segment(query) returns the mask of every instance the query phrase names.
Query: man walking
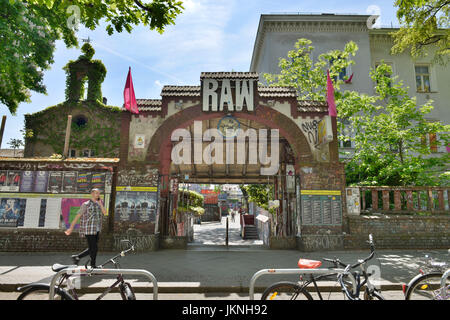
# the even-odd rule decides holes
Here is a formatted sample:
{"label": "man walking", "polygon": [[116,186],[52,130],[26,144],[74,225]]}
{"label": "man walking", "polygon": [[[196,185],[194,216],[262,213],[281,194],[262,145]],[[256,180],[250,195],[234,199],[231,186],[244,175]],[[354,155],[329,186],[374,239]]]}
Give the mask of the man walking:
{"label": "man walking", "polygon": [[80,259],[88,255],[90,256],[92,268],[96,268],[96,258],[98,250],[99,233],[101,232],[103,215],[106,215],[106,210],[103,205],[100,198],[100,190],[95,188],[91,190],[91,199],[83,203],[79,210],[70,227],[65,233],[68,237],[71,234],[78,220],[80,219],[80,225],[79,234],[87,239],[88,247],[87,249],[80,253],[72,256],[72,259],[75,264],[79,263]]}

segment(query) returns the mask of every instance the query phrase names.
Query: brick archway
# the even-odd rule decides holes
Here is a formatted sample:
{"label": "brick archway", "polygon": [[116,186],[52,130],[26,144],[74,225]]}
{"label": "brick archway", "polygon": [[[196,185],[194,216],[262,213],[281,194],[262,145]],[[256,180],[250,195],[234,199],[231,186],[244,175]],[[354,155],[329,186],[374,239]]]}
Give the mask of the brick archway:
{"label": "brick archway", "polygon": [[[168,175],[170,171],[172,143],[171,140],[171,135],[173,131],[179,128],[185,128],[192,124],[197,120],[205,120],[224,117],[228,112],[212,112],[206,113],[202,110],[201,105],[197,105],[179,112],[166,119],[162,125],[160,126],[152,137],[146,158],[146,162],[159,163],[159,171],[161,175]],[[285,138],[289,143],[295,155],[295,168],[298,173],[300,163],[309,163],[313,162],[313,157],[307,140],[300,128],[288,117],[281,113],[271,108],[259,105],[253,113],[238,112],[234,112],[233,116],[254,121],[265,125],[272,129],[278,129],[281,136]]]}

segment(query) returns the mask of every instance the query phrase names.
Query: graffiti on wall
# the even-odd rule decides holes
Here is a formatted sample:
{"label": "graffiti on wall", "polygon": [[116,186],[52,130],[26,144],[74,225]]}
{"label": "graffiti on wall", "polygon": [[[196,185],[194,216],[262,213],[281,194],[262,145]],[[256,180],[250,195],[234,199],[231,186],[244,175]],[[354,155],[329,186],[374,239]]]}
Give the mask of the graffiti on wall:
{"label": "graffiti on wall", "polygon": [[121,186],[158,186],[158,169],[147,169],[143,171],[134,169],[125,169],[119,171],[118,178],[118,185]]}
{"label": "graffiti on wall", "polygon": [[319,121],[317,120],[309,120],[302,123],[301,126],[302,131],[304,132],[307,139],[310,144],[310,145],[315,147],[318,143],[318,127]]}

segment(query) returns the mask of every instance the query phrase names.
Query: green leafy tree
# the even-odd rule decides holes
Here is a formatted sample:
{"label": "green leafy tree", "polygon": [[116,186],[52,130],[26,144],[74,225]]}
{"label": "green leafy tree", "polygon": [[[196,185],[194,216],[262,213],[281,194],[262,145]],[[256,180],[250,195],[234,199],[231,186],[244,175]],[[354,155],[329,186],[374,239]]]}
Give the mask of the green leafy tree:
{"label": "green leafy tree", "polygon": [[449,60],[450,56],[450,0],[396,0],[394,5],[398,8],[397,16],[401,25],[400,29],[392,34],[394,38],[395,44],[392,49],[393,53],[400,53],[409,48],[413,57],[427,56],[427,52],[431,45],[436,49],[434,56],[435,61],[445,65]]}
{"label": "green leafy tree", "polygon": [[253,202],[258,206],[267,210],[268,210],[268,201],[273,199],[273,185],[255,184],[251,184],[247,185],[241,185],[240,188],[247,203],[248,208],[248,201]]}
{"label": "green leafy tree", "polygon": [[446,183],[438,175],[449,162],[449,154],[431,154],[430,146],[422,142],[422,136],[439,134],[439,141],[434,142],[436,147],[448,144],[450,127],[437,122],[430,122],[425,118],[433,108],[431,101],[422,106],[418,106],[415,97],[409,97],[403,83],[392,76],[392,68],[382,63],[376,70],[372,70],[370,75],[375,85],[376,95],[372,96],[353,91],[340,92],[339,87],[342,81],[335,78],[343,68],[354,63],[350,59],[356,52],[357,46],[351,42],[346,45],[343,51],[335,50],[321,54],[314,63],[311,56],[314,49],[309,40],[299,39],[294,50],[288,52],[288,58],[279,59],[280,75],[263,75],[270,85],[290,86],[296,88],[300,99],[326,100],[326,69],[330,68],[330,75],[335,79],[335,95],[338,113],[338,125],[339,139],[345,141],[349,138],[344,129],[349,128],[353,131],[355,146],[354,152],[346,165],[347,184],[379,185],[433,185]]}
{"label": "green leafy tree", "polygon": [[53,61],[56,40],[64,40],[67,47],[77,46],[78,42],[75,35],[78,25],[82,25],[92,30],[96,29],[102,21],[109,35],[124,31],[131,32],[136,25],[143,25],[162,33],[166,26],[174,24],[176,16],[184,9],[181,1],[173,0],[155,0],[147,4],[136,0],[110,0],[106,1],[94,0],[30,0],[26,1],[8,0],[0,0],[0,45],[2,49],[0,53],[0,103],[4,104],[12,114],[16,113],[19,102],[30,102],[31,91],[46,94],[46,88],[43,82],[43,71],[49,69]]}
{"label": "green leafy tree", "polygon": [[24,145],[22,140],[18,139],[11,138],[8,144],[14,151],[14,158],[16,155],[16,149],[17,149]]}
{"label": "green leafy tree", "polygon": [[[440,146],[449,144],[450,126],[437,122],[431,122],[425,119],[433,108],[431,100],[419,107],[415,97],[409,97],[402,81],[398,81],[398,77],[392,77],[392,68],[384,63],[372,70],[370,74],[375,86],[376,96],[370,96],[347,90],[337,102],[338,114],[342,119],[347,119],[353,131],[355,147],[354,153],[346,168],[347,183],[363,185],[434,185],[442,183],[439,176],[449,162],[449,154],[432,153],[433,149],[437,150]],[[430,134],[434,136],[439,133],[439,140],[433,142],[431,146],[423,139]]]}
{"label": "green leafy tree", "polygon": [[317,61],[313,61],[311,57],[315,47],[311,46],[312,41],[307,39],[302,38],[297,41],[295,45],[295,50],[288,51],[287,58],[280,58],[279,62],[280,74],[270,74],[266,73],[262,75],[269,85],[276,86],[288,86],[296,88],[299,100],[312,100],[325,101],[326,97],[326,87],[327,77],[326,70],[329,69],[335,88],[339,89],[346,79],[339,79],[338,77],[340,72],[355,62],[350,58],[355,55],[358,49],[357,45],[352,41],[346,44],[344,50],[334,50],[321,54],[317,57]]}

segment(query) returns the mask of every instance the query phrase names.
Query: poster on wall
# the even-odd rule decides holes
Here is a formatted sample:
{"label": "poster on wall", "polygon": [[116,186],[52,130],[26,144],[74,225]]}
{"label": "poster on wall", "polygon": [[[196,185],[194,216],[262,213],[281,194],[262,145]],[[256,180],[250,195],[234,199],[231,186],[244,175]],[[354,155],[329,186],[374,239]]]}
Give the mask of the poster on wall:
{"label": "poster on wall", "polygon": [[[73,220],[77,214],[80,208],[83,203],[89,200],[90,199],[84,198],[63,198],[61,202],[61,214],[66,228],[69,228]],[[75,229],[79,229],[79,222],[75,225]]]}
{"label": "poster on wall", "polygon": [[76,193],[77,189],[77,172],[65,172],[63,173],[62,192],[67,193]]}
{"label": "poster on wall", "polygon": [[48,182],[49,172],[47,171],[36,171],[35,173],[33,189],[33,192],[42,193],[43,193],[47,192],[47,188]]}
{"label": "poster on wall", "polygon": [[145,188],[152,191],[143,190],[145,191],[119,191],[116,193],[115,220],[118,221],[141,222],[155,222],[157,214],[157,188]]}
{"label": "poster on wall", "polygon": [[340,191],[336,190],[302,190],[301,195],[302,225],[342,225],[342,217],[341,198]]}
{"label": "poster on wall", "polygon": [[23,171],[20,186],[20,192],[31,192],[33,191],[33,187],[35,176],[35,172],[33,171]]}
{"label": "poster on wall", "polygon": [[121,191],[116,193],[115,215],[115,220],[118,221],[130,221],[131,211],[131,202],[129,196],[128,197],[129,192],[125,191],[125,192]]}
{"label": "poster on wall", "polygon": [[89,193],[91,188],[90,189],[91,174],[87,172],[78,172],[77,183],[77,189],[78,193]]}
{"label": "poster on wall", "polygon": [[91,187],[89,188],[95,188],[99,189],[102,194],[105,190],[105,173],[92,173],[91,178]]}
{"label": "poster on wall", "polygon": [[7,183],[8,187],[8,191],[13,192],[18,192],[20,187],[21,175],[21,171],[8,171],[8,179],[7,177],[8,182]]}
{"label": "poster on wall", "polygon": [[26,206],[26,199],[8,198],[0,198],[0,227],[16,227],[23,226],[24,222],[24,218]]}
{"label": "poster on wall", "polygon": [[7,191],[7,171],[2,171],[4,170],[0,171],[0,191]]}
{"label": "poster on wall", "polygon": [[110,173],[106,173],[105,176],[105,193],[106,193],[110,194],[112,189],[112,174]]}
{"label": "poster on wall", "polygon": [[136,134],[135,137],[134,148],[139,149],[141,149],[145,147],[145,135],[141,134]]}
{"label": "poster on wall", "polygon": [[63,172],[59,171],[53,171],[49,173],[48,187],[47,191],[50,193],[60,193],[62,189]]}

